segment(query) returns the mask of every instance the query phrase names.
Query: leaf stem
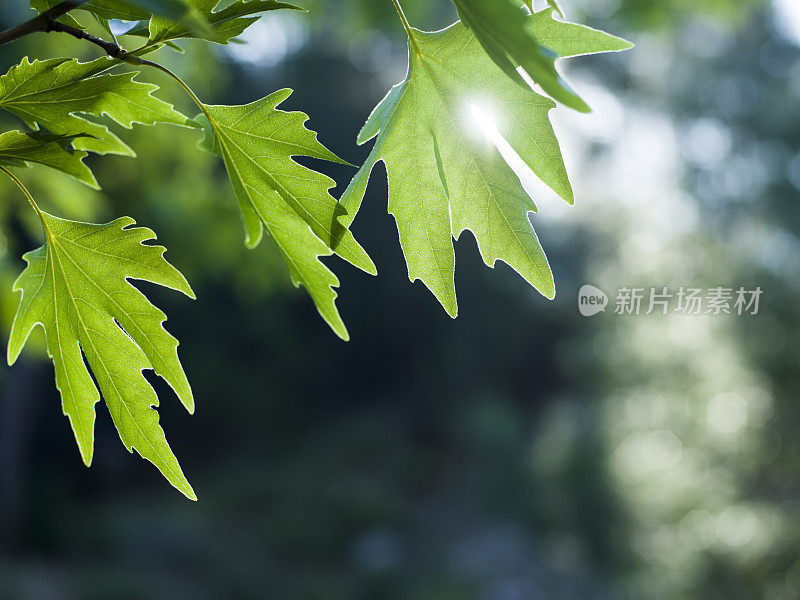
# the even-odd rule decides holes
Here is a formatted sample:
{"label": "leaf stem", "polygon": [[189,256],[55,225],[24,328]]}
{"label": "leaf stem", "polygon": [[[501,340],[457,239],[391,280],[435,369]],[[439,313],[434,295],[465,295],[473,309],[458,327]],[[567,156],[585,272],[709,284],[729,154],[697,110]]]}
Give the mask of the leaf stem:
{"label": "leaf stem", "polygon": [[402,22],[404,28],[407,34],[410,43],[414,48],[417,53],[422,54],[420,47],[418,45],[412,29],[398,0],[392,0],[395,8]]}
{"label": "leaf stem", "polygon": [[16,185],[23,193],[31,206],[37,214],[47,234],[51,233],[44,218],[44,214],[26,187],[13,173],[4,166],[0,165],[0,171],[6,174]]}
{"label": "leaf stem", "polygon": [[145,59],[129,56],[122,60],[124,60],[134,65],[143,65],[151,67],[161,71],[177,82],[190,97],[207,118],[212,121],[211,117],[203,103],[187,84],[176,74],[166,67],[160,64]]}

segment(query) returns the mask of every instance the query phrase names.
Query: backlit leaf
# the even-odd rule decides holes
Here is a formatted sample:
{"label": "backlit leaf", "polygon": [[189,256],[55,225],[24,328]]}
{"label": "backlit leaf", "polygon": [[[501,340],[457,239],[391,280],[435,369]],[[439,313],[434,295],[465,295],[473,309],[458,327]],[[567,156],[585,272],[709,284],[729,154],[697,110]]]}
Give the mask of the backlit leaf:
{"label": "backlit leaf", "polygon": [[32,127],[41,127],[60,135],[86,135],[74,141],[75,149],[104,154],[134,155],[133,151],[104,125],[94,121],[91,117],[107,116],[128,129],[135,123],[150,125],[158,123],[188,124],[188,119],[170,105],[151,95],[158,86],[134,80],[136,73],[109,74],[103,72],[115,63],[110,59],[104,58],[82,63],[75,59],[61,58],[30,62],[25,58],[0,78],[0,107],[17,115]]}
{"label": "backlit leaf", "polygon": [[[141,372],[151,368],[167,381],[190,413],[195,408],[192,392],[178,358],[177,341],[161,326],[167,317],[130,283],[130,279],[144,280],[180,291],[193,299],[193,292],[180,272],[163,258],[164,247],[143,244],[156,236],[148,228],[132,227],[135,221],[127,216],[103,225],[64,220],[45,213],[40,213],[45,233],[45,245],[23,256],[28,265],[13,287],[23,293],[9,338],[8,363],[14,363],[34,327],[41,325],[46,333],[48,353],[55,365],[56,385],[61,394],[64,413],[69,418],[84,462],[89,466],[93,455],[95,405],[100,398],[98,387],[124,445],[153,463],[173,485],[192,500],[195,496],[166,440],[154,407],[159,406],[156,394]],[[97,384],[90,378],[89,367]]]}
{"label": "backlit leaf", "polygon": [[556,292],[549,264],[529,221],[529,213],[537,209],[495,145],[508,144],[543,182],[570,204],[575,199],[548,115],[556,103],[507,77],[486,52],[472,31],[459,22],[444,30],[430,33],[413,30],[409,48],[409,69],[406,79],[394,87],[373,111],[357,139],[360,144],[376,137],[375,147],[341,198],[350,218],[354,217],[361,203],[374,165],[383,160],[388,174],[389,210],[395,218],[411,281],[420,279],[436,296],[451,316],[458,314],[454,280],[455,259],[452,238],[458,239],[463,231],[472,231],[486,265],[493,266],[498,259],[508,264],[544,295],[551,299]]}
{"label": "backlit leaf", "polygon": [[340,223],[346,212],[328,192],[336,183],[327,176],[299,164],[291,157],[304,156],[340,163],[344,162],[318,142],[316,134],[304,126],[308,116],[300,112],[284,112],[276,107],[290,96],[291,90],[283,89],[251,104],[240,106],[204,106],[213,138],[206,142],[224,161],[242,213],[248,247],[255,247],[260,242],[264,228],[276,243],[296,285],[303,285],[312,297],[320,313],[336,333],[345,340],[349,336],[335,305],[337,278],[318,258],[334,253],[369,273],[375,273],[374,264],[346,227]]}

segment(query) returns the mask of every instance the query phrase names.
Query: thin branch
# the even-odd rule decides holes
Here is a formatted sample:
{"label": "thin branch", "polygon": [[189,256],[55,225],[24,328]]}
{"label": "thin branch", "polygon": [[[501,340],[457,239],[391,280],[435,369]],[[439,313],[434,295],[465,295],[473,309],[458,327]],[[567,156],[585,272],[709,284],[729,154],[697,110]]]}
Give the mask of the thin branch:
{"label": "thin branch", "polygon": [[69,34],[78,39],[85,40],[94,44],[100,47],[112,58],[117,58],[125,52],[118,44],[106,41],[100,38],[85,32],[84,31],[57,21],[49,21],[44,31],[47,32],[60,32]]}
{"label": "thin branch", "polygon": [[90,0],[67,0],[62,2],[24,23],[0,33],[0,45],[4,45],[36,32],[44,32],[49,31],[48,26],[66,13],[89,1]]}

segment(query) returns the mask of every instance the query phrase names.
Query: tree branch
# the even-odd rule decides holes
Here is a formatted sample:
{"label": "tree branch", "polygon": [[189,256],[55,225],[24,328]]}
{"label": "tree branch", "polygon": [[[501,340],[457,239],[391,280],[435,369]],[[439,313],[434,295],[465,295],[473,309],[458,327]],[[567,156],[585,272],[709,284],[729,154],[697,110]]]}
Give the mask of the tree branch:
{"label": "tree branch", "polygon": [[89,1],[90,0],[67,0],[60,3],[26,22],[0,33],[0,45],[4,45],[36,32],[43,32],[52,31],[55,29],[49,29],[50,25],[63,15],[72,10]]}
{"label": "tree branch", "polygon": [[118,44],[109,42],[71,26],[55,21],[49,21],[44,31],[47,32],[61,32],[69,34],[76,38],[88,41],[102,48],[107,54],[113,58],[118,57],[125,52]]}

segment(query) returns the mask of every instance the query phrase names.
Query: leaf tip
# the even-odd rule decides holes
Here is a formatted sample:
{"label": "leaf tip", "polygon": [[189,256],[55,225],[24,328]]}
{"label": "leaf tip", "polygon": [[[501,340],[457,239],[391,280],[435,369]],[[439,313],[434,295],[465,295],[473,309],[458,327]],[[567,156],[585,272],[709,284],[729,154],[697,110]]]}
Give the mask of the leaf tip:
{"label": "leaf tip", "polygon": [[335,334],[344,342],[350,342],[350,335],[344,323],[340,320],[337,324],[329,323]]}
{"label": "leaf tip", "polygon": [[197,502],[198,498],[191,485],[185,482],[185,490],[183,487],[179,489],[189,501]]}
{"label": "leaf tip", "polygon": [[363,271],[372,276],[376,276],[378,275],[378,271],[376,266],[372,260],[368,255],[369,264],[367,269],[363,269],[365,270]]}
{"label": "leaf tip", "polygon": [[556,292],[555,281],[552,272],[552,270],[548,268],[549,273],[550,277],[544,281],[540,282],[539,285],[534,286],[546,299],[550,300],[554,300],[556,296]]}
{"label": "leaf tip", "polygon": [[179,272],[182,278],[181,285],[178,290],[191,300],[197,300],[196,294],[191,286],[188,281],[183,274]]}
{"label": "leaf tip", "polygon": [[575,96],[575,100],[570,106],[579,112],[585,114],[591,113],[592,109],[584,100],[577,96]]}
{"label": "leaf tip", "polygon": [[448,315],[452,319],[456,319],[458,316],[458,306],[456,296],[453,289],[453,295],[448,295],[443,298],[438,294],[434,293],[434,294]]}
{"label": "leaf tip", "polygon": [[193,395],[190,388],[188,388],[188,381],[187,383],[187,392],[189,393],[180,394],[179,399],[181,403],[185,408],[189,415],[194,415],[195,411],[195,404],[194,400]]}
{"label": "leaf tip", "polygon": [[376,265],[365,249],[350,235],[346,249],[342,244],[337,245],[334,252],[352,265],[364,272],[372,276],[377,276],[378,273]]}
{"label": "leaf tip", "polygon": [[93,446],[90,446],[87,448],[80,446],[79,449],[82,461],[86,467],[91,467],[93,459]]}
{"label": "leaf tip", "polygon": [[255,249],[259,245],[263,235],[263,231],[256,236],[252,236],[248,233],[246,234],[244,242],[246,248],[251,250]]}
{"label": "leaf tip", "polygon": [[16,363],[27,340],[27,336],[20,336],[17,327],[17,316],[12,324],[12,328],[7,346],[7,363],[9,367],[13,366]]}

